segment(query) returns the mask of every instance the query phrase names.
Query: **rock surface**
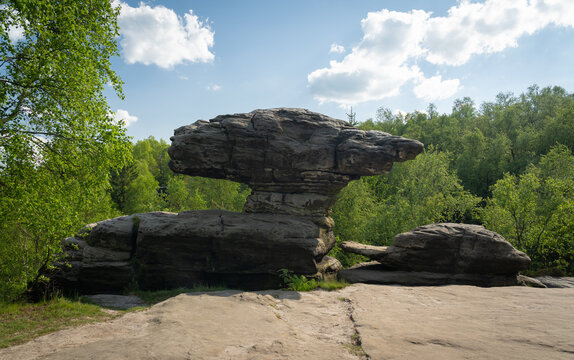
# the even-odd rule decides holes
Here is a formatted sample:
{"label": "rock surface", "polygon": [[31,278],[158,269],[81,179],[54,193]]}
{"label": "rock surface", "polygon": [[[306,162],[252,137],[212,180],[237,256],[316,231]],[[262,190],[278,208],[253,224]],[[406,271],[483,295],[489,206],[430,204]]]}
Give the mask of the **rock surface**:
{"label": "rock surface", "polygon": [[526,254],[517,250],[500,235],[494,232],[487,230],[482,226],[465,224],[439,223],[418,227],[408,232],[396,235],[391,246],[385,247],[372,246],[348,242],[344,242],[341,246],[344,250],[366,256],[396,270],[456,274],[516,275],[519,271],[528,269],[530,260]]}
{"label": "rock surface", "polygon": [[289,108],[254,110],[250,113],[219,116],[209,121],[201,121],[176,129],[169,149],[170,167],[174,172],[188,175],[227,179],[248,184],[253,191],[244,208],[244,212],[266,212],[313,216],[326,216],[336,200],[335,195],[350,181],[366,175],[384,174],[390,171],[393,162],[412,159],[424,149],[422,143],[377,131],[363,131],[355,128],[345,122],[303,109]]}
{"label": "rock surface", "polygon": [[464,285],[472,285],[484,287],[503,286],[513,286],[523,284],[518,278],[516,274],[509,275],[476,274],[460,273],[456,274],[421,271],[411,271],[389,270],[389,268],[375,261],[371,262],[358,264],[348,269],[341,270],[338,274],[339,278],[350,283],[360,283],[390,285],[421,286]]}
{"label": "rock surface", "polygon": [[82,301],[87,301],[105,308],[127,310],[136,307],[140,307],[147,306],[147,304],[137,296],[129,295],[102,294],[101,294],[94,295],[87,295],[82,297]]}
{"label": "rock surface", "polygon": [[249,292],[227,291],[208,293],[183,294],[156,305],[146,311],[130,313],[109,322],[86,325],[49,334],[25,344],[0,350],[0,360],[69,359],[235,359],[326,359],[438,359],[570,359],[574,354],[574,289],[542,289],[523,287],[480,288],[469,286],[420,287],[384,286],[357,284],[338,291],[301,293],[279,291]]}
{"label": "rock surface", "polygon": [[557,277],[547,276],[543,276],[541,277],[537,277],[536,279],[549,288],[574,288],[574,277]]}
{"label": "rock surface", "polygon": [[182,212],[178,214],[162,212],[139,214],[111,219],[90,225],[74,238],[66,240],[67,244],[76,244],[78,248],[70,253],[71,269],[55,279],[63,287],[83,293],[120,292],[133,282],[137,282],[141,289],[159,289],[179,287],[192,287],[199,284],[225,285],[232,287],[252,289],[276,288],[282,285],[277,271],[284,268],[309,276],[319,276],[318,271],[333,272],[336,265],[328,261],[321,263],[324,255],[336,244],[331,227],[318,225],[309,218],[276,214],[246,214],[215,210]]}

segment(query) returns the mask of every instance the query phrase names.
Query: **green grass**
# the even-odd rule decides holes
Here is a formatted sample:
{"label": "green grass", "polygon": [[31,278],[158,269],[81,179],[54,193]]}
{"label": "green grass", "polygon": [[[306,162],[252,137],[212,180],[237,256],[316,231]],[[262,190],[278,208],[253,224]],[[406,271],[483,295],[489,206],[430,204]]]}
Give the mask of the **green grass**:
{"label": "green grass", "polygon": [[23,343],[45,334],[66,328],[80,325],[88,323],[106,320],[118,315],[107,314],[98,306],[90,304],[86,304],[60,297],[46,302],[32,304],[24,303],[0,303],[0,348],[3,348]]}
{"label": "green grass", "polygon": [[350,285],[349,283],[345,281],[333,280],[330,280],[326,281],[319,281],[318,283],[318,287],[324,290],[331,291],[341,289],[346,287]]}
{"label": "green grass", "polygon": [[310,279],[302,275],[295,275],[292,271],[285,269],[280,269],[280,276],[284,282],[287,289],[289,290],[302,292],[305,291],[310,291],[314,290],[318,288],[329,291],[341,289],[351,284],[344,281],[334,280],[328,280],[326,281],[322,280],[318,281],[312,278]]}
{"label": "green grass", "polygon": [[[101,307],[91,303],[81,296],[79,300],[71,300],[63,297],[59,297],[51,300],[39,303],[6,303],[0,302],[0,349],[24,343],[40,336],[63,329],[90,323],[112,319],[128,312],[141,310],[146,308],[140,307],[119,311],[113,314],[103,311]],[[178,288],[169,290],[153,291],[132,290],[131,294],[138,296],[146,303],[152,305],[182,293],[225,290],[225,287],[196,287],[192,288]]]}

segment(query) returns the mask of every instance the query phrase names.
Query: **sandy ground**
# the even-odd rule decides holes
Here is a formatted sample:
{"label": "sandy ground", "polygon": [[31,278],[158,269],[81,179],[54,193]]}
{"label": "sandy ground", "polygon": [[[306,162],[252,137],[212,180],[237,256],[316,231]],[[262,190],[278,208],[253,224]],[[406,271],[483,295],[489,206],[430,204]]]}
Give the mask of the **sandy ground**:
{"label": "sandy ground", "polygon": [[50,334],[22,345],[0,350],[0,359],[258,359],[565,359],[574,359],[574,288],[560,289],[541,289],[522,287],[481,288],[469,286],[419,287],[384,286],[357,284],[335,292],[318,291],[305,293],[279,291],[249,292],[227,291],[199,294],[183,294],[156,305],[145,311],[127,314],[109,322],[87,325]]}

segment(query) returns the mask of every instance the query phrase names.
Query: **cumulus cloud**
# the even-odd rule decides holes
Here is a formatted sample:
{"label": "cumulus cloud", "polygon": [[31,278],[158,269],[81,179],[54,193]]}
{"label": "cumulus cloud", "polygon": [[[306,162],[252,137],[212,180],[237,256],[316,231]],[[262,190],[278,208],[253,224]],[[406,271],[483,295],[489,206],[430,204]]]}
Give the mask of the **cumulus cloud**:
{"label": "cumulus cloud", "polygon": [[215,56],[210,50],[214,43],[214,33],[208,25],[200,20],[191,10],[182,17],[178,16],[174,11],[163,6],[152,7],[141,2],[139,7],[132,7],[120,1],[121,11],[118,19],[121,37],[120,42],[123,58],[128,64],[141,63],[148,65],[153,64],[166,69],[185,62],[212,62]]}
{"label": "cumulus cloud", "polygon": [[127,110],[119,109],[113,114],[114,121],[118,122],[121,120],[125,121],[124,122],[126,127],[128,127],[132,124],[136,122],[137,122],[138,118],[134,115],[130,115]]}
{"label": "cumulus cloud", "polygon": [[418,84],[413,89],[414,94],[419,98],[429,101],[446,99],[454,95],[460,88],[460,79],[442,80],[442,76],[438,75],[427,78],[420,78]]}
{"label": "cumulus cloud", "polygon": [[403,13],[384,9],[378,12],[370,12],[362,22],[363,38],[342,61],[331,61],[328,67],[315,70],[308,75],[308,87],[315,98],[321,102],[331,101],[341,104],[351,104],[393,96],[399,94],[400,88],[407,83],[412,83],[415,95],[428,101],[452,97],[461,88],[459,79],[444,79],[440,76],[425,77],[416,63],[422,59],[436,65],[459,66],[465,64],[474,55],[499,52],[509,47],[517,47],[519,37],[532,34],[549,25],[574,27],[574,1],[568,0],[488,0],[482,3],[474,3],[464,0],[449,9],[447,16],[433,17],[432,13],[418,10]]}
{"label": "cumulus cloud", "polygon": [[340,54],[345,52],[345,50],[344,46],[334,43],[330,45],[330,53],[336,53]]}
{"label": "cumulus cloud", "polygon": [[207,90],[210,91],[215,92],[221,90],[221,86],[216,84],[211,84],[207,86]]}

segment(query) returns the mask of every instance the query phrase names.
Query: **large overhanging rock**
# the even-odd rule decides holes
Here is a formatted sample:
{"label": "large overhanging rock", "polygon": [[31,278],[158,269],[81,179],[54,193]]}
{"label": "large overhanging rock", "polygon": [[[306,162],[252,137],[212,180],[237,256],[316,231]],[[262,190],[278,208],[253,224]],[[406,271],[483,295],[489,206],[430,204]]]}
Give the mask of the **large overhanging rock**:
{"label": "large overhanging rock", "polygon": [[200,120],[193,124],[176,129],[169,152],[171,159],[169,166],[174,172],[188,175],[227,179],[248,184],[254,190],[245,205],[244,212],[266,212],[316,216],[326,216],[335,202],[335,196],[348,182],[361,176],[383,174],[390,171],[393,163],[412,159],[423,150],[423,143],[378,131],[363,131],[355,128],[343,121],[303,109],[280,108],[278,109],[256,110],[250,113],[218,116],[208,122]]}

